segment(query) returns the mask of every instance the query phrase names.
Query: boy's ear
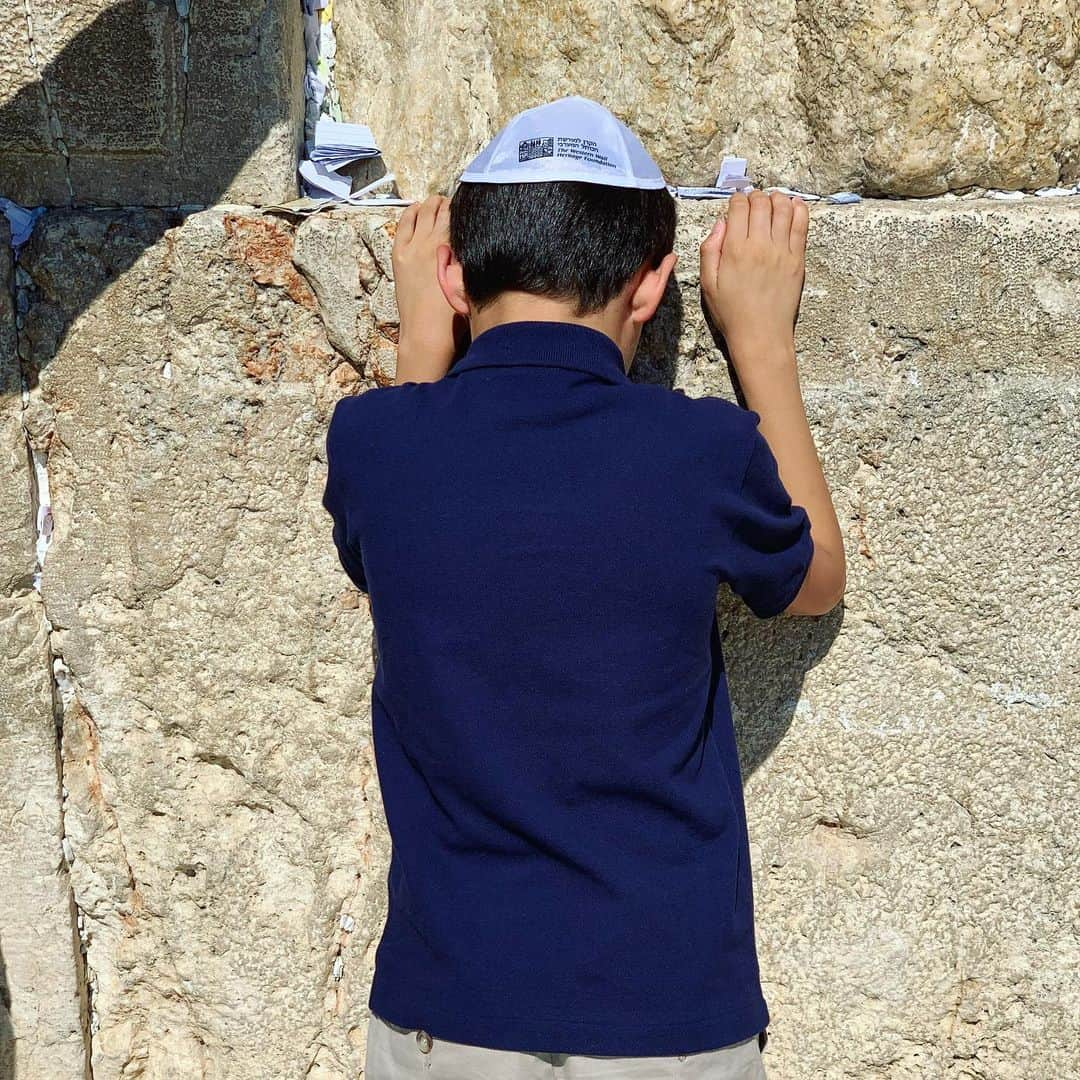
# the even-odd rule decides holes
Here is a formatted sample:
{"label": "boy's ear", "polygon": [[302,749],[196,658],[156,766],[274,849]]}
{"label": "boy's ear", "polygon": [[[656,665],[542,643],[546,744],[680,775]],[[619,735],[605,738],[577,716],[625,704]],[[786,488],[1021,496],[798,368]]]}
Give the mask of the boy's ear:
{"label": "boy's ear", "polygon": [[467,318],[470,314],[470,305],[464,288],[463,277],[463,269],[460,262],[455,258],[449,244],[443,243],[436,248],[436,264],[438,281],[445,298],[455,312]]}
{"label": "boy's ear", "polygon": [[660,265],[654,269],[650,268],[647,263],[643,265],[640,279],[631,296],[631,308],[630,317],[632,322],[643,324],[649,321],[655,313],[665,293],[668,281],[677,261],[677,253],[671,251],[663,259]]}

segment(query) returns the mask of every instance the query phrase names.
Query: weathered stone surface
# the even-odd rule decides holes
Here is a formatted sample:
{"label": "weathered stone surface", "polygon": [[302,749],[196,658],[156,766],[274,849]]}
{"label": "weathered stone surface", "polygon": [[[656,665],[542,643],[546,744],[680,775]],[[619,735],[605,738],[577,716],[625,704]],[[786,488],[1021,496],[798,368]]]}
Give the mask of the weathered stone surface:
{"label": "weathered stone surface", "polygon": [[[765,979],[784,1076],[818,1075],[991,1076],[1016,1080],[1065,1066],[1077,1048],[1075,967],[1080,954],[1070,880],[1075,876],[1078,784],[1076,769],[1076,564],[1066,562],[1078,522],[1069,478],[1076,452],[1077,387],[1012,379],[994,390],[880,395],[817,387],[809,396],[816,436],[827,449],[830,478],[848,539],[849,589],[843,617],[828,616],[821,627],[794,625],[781,653],[762,647],[742,624],[728,640],[733,698],[739,707],[747,766],[758,765],[747,786]],[[1060,1032],[1052,1046],[1039,1033]]]}
{"label": "weathered stone surface", "polygon": [[35,563],[32,503],[16,350],[11,253],[6,223],[0,219],[0,523],[0,655],[4,666],[0,680],[0,1079],[5,1080],[75,1080],[83,1075],[85,1060],[81,1007],[81,980],[72,896],[62,852],[61,794],[47,629],[42,604],[31,583]]}
{"label": "weathered stone surface", "polygon": [[392,383],[395,369],[398,316],[392,278],[390,220],[377,215],[338,214],[332,218],[323,213],[307,218],[296,232],[294,263],[306,277],[319,300],[329,342],[378,384]]}
{"label": "weathered stone surface", "polygon": [[192,3],[186,18],[177,13],[188,6],[159,0],[80,0],[76,5],[53,0],[21,0],[0,12],[0,193],[26,204],[168,205],[230,201],[269,203],[292,197],[296,190],[296,160],[302,135],[303,93],[303,50],[298,0],[225,0],[214,4]]}
{"label": "weathered stone surface", "polygon": [[663,0],[557,0],[542,5],[516,0],[349,3],[335,5],[341,98],[350,117],[370,124],[403,191],[415,197],[446,190],[469,158],[517,111],[572,92],[602,101],[641,135],[672,183],[712,182],[724,153],[747,157],[754,182],[821,192],[848,189],[871,195],[928,195],[970,187],[1032,188],[1080,179],[1080,9],[1073,0],[987,5],[954,0],[939,4],[811,0],[793,4],[710,1],[684,5]]}
{"label": "weathered stone surface", "polygon": [[[770,1075],[980,1076],[1019,1079],[1066,1065],[1080,1041],[1074,971],[1080,952],[1069,882],[1076,872],[1077,772],[1069,763],[1076,734],[1078,645],[1075,470],[1080,342],[1080,217],[1065,204],[1010,206],[980,201],[961,205],[813,207],[799,342],[805,399],[847,540],[849,587],[843,610],[815,620],[782,620],[767,628],[734,614],[726,646],[746,772],[763,972],[773,1016]],[[672,381],[693,393],[730,393],[731,385],[699,315],[696,246],[713,215],[707,207],[681,205],[679,285],[685,328],[676,346],[662,333],[652,340],[638,377]],[[1039,1033],[1057,1030],[1056,1046]]]}
{"label": "weathered stone surface", "polygon": [[[1075,558],[1080,336],[1080,216],[1063,204],[1015,206],[979,201],[958,207],[864,204],[848,210],[813,207],[799,337],[804,395],[846,539],[850,581],[843,609],[820,619],[782,620],[764,628],[737,614],[725,644],[744,755],[765,988],[773,1013],[772,1058],[780,1075],[985,1076],[1014,1080],[1068,1066],[1080,1043],[1074,971],[1080,956],[1073,879],[1080,785],[1073,761],[1077,715],[1080,575]],[[730,384],[699,318],[696,247],[712,214],[696,205],[681,217],[679,278],[691,332],[680,342],[676,381],[691,393],[729,393]]]}
{"label": "weathered stone surface", "polygon": [[[31,407],[53,434],[49,464],[57,529],[43,575],[54,648],[69,666],[74,694],[63,714],[65,826],[75,857],[71,878],[87,931],[95,1079],[212,1074],[233,1077],[358,1075],[374,946],[381,931],[388,850],[366,715],[374,649],[369,611],[338,568],[321,506],[323,434],[334,399],[392,379],[396,314],[387,252],[394,211],[335,211],[294,226],[252,212],[219,210],[181,219],[146,213],[51,213],[23,256],[35,293],[21,341],[38,382]],[[747,782],[763,979],[774,1017],[767,1057],[770,1076],[999,1077],[1065,1076],[1080,1047],[1075,843],[1080,805],[1075,758],[1079,576],[1075,559],[1080,216],[1061,203],[1013,205],[984,201],[914,206],[872,201],[853,207],[814,206],[799,335],[804,393],[848,545],[849,589],[843,608],[818,619],[755,620],[725,592],[719,604]],[[692,394],[734,392],[700,314],[696,251],[717,207],[680,203],[677,277],[632,372]]]}
{"label": "weathered stone surface", "polygon": [[[313,293],[291,263],[293,231],[273,218],[215,210],[178,223],[157,214],[58,213],[45,217],[24,258],[36,290],[25,337],[55,429],[50,461],[57,532],[46,562],[44,591],[55,649],[70,669],[75,696],[63,713],[65,820],[75,858],[71,876],[86,928],[94,1015],[94,1078],[219,1075],[236,1078],[353,1076],[364,1027],[363,979],[386,888],[374,860],[382,850],[366,714],[372,637],[367,612],[326,546],[321,496],[323,437],[341,360],[327,343]],[[78,283],[63,280],[62,267],[77,267]]]}
{"label": "weathered stone surface", "polygon": [[22,1080],[76,1080],[83,1076],[86,1056],[81,1013],[82,983],[72,896],[62,853],[61,799],[55,722],[53,715],[47,634],[40,602],[35,595],[0,596],[0,639],[4,667],[0,690],[0,858],[3,867],[2,906],[0,913],[0,1077]]}

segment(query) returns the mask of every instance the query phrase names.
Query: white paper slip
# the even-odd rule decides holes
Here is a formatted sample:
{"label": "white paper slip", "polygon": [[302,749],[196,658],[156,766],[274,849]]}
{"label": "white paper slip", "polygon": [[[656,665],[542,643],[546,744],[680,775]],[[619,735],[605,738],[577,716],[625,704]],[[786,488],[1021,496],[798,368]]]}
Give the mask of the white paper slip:
{"label": "white paper slip", "polygon": [[751,182],[747,175],[747,159],[728,155],[722,159],[715,186],[722,191],[741,190],[751,187]]}
{"label": "white paper slip", "polygon": [[300,162],[298,169],[306,193],[312,197],[342,199],[347,198],[351,192],[352,182],[351,178],[339,174],[332,169],[321,163],[306,159]]}
{"label": "white paper slip", "polygon": [[693,185],[667,185],[669,191],[676,197],[699,199],[724,198],[737,191],[747,192],[753,189],[753,183],[746,174],[747,159],[727,154],[723,159],[714,185],[697,186]]}
{"label": "white paper slip", "polygon": [[807,201],[815,201],[820,200],[822,196],[812,193],[802,191],[783,186],[773,186],[763,189],[768,192],[777,191],[792,196],[798,196]]}
{"label": "white paper slip", "polygon": [[312,68],[308,67],[305,72],[305,88],[307,100],[313,104],[315,121],[317,126],[317,121],[327,89],[326,84]]}
{"label": "white paper slip", "polygon": [[335,171],[319,163],[305,160],[299,165],[299,171],[309,198],[321,203],[360,206],[405,206],[416,200],[402,198],[389,193],[376,192],[377,188],[391,185],[395,179],[394,173],[387,173],[370,182],[355,192],[351,191],[351,178],[341,176]]}
{"label": "white paper slip", "polygon": [[12,247],[18,250],[28,239],[38,218],[45,213],[44,207],[39,207],[28,209],[4,197],[0,197],[0,213],[7,217],[10,227],[10,239]]}
{"label": "white paper slip", "polygon": [[732,190],[724,190],[714,187],[701,187],[669,185],[669,192],[678,197],[695,199],[728,198],[732,194]]}
{"label": "white paper slip", "polygon": [[388,173],[372,181],[354,193],[350,194],[345,200],[349,205],[408,205],[416,200],[404,199],[387,192],[375,192],[377,188],[393,183],[396,174]]}
{"label": "white paper slip", "polygon": [[306,157],[298,166],[305,194],[319,198],[345,199],[351,194],[351,179],[337,175],[337,170],[355,161],[379,156],[380,152],[370,128],[365,125],[341,122],[322,116],[316,122],[314,141],[305,145]]}
{"label": "white paper slip", "polygon": [[406,206],[417,200],[404,199],[400,197],[387,194],[360,198],[352,197],[344,201],[344,205],[355,206]]}
{"label": "white paper slip", "polygon": [[378,156],[380,152],[370,128],[365,125],[339,122],[323,117],[317,122],[314,142],[309,151],[308,157],[315,162],[344,164],[361,158]]}

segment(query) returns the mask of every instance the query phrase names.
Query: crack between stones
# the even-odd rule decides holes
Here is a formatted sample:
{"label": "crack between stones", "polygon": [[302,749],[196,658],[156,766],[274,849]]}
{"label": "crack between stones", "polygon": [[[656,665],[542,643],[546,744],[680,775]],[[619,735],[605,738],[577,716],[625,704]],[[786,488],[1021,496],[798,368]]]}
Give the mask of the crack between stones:
{"label": "crack between stones", "polygon": [[62,657],[53,647],[53,628],[40,588],[45,556],[51,536],[51,515],[47,468],[47,452],[35,448],[33,434],[27,421],[32,395],[41,391],[30,389],[29,367],[23,345],[22,332],[26,307],[20,308],[16,274],[12,274],[14,309],[16,313],[16,354],[20,380],[21,400],[20,419],[27,458],[28,484],[27,489],[34,526],[36,549],[33,588],[37,593],[48,644],[47,657],[55,738],[56,792],[60,824],[60,869],[66,879],[71,923],[73,962],[79,997],[79,1010],[84,1052],[84,1080],[93,1080],[93,1036],[95,1031],[94,994],[94,975],[88,963],[85,915],[77,900],[70,872],[73,856],[65,825],[65,805],[67,794],[63,748],[64,722],[67,701],[71,692],[64,676],[66,669]]}
{"label": "crack between stones", "polygon": [[47,112],[50,140],[55,150],[63,160],[65,181],[68,193],[68,203],[74,203],[74,189],[72,181],[70,157],[63,133],[63,128],[58,107],[53,97],[45,71],[39,62],[35,45],[35,36],[32,5],[34,0],[24,0],[24,11],[28,40],[28,51],[31,64],[38,74],[41,89]]}
{"label": "crack between stones", "polygon": [[178,142],[181,156],[185,151],[186,128],[189,116],[189,94],[191,81],[189,72],[190,52],[190,14],[191,0],[175,0],[175,7],[180,24],[181,34],[180,57],[180,69],[179,73],[183,80],[183,88],[181,98],[181,110]]}
{"label": "crack between stones", "polygon": [[309,1077],[319,1064],[324,1053],[333,1058],[334,1065],[339,1069],[343,1068],[334,1049],[326,1040],[325,1034],[327,1027],[341,1016],[340,987],[345,973],[346,951],[351,935],[356,928],[356,922],[349,910],[358,904],[362,883],[362,875],[357,873],[352,889],[339,905],[335,921],[337,939],[326,978],[328,994],[333,994],[335,1004],[324,1004],[324,1020],[308,1045],[309,1063],[303,1076]]}
{"label": "crack between stones", "polygon": [[77,900],[70,876],[70,868],[74,855],[64,827],[66,795],[64,756],[62,748],[67,695],[60,672],[67,672],[63,660],[52,648],[52,628],[43,604],[42,608],[49,634],[49,663],[56,737],[57,764],[64,867],[68,881],[70,902],[74,925],[75,967],[80,999],[80,1015],[84,1037],[86,1080],[93,1080],[93,1041],[97,1028],[97,1017],[94,1004],[95,975],[89,964],[88,953],[89,941],[86,928],[85,915]]}

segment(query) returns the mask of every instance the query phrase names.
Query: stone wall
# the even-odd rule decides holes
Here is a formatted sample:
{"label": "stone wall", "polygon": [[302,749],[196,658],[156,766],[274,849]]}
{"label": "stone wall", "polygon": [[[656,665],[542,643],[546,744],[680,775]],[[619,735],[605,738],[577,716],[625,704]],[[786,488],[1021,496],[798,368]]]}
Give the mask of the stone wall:
{"label": "stone wall", "polygon": [[653,152],[670,183],[712,183],[725,153],[745,157],[754,182],[822,193],[845,189],[869,195],[927,196],[974,186],[1031,189],[1080,180],[1080,9],[1074,0],[1038,0],[1004,3],[801,0],[796,3],[748,0],[553,0],[543,5],[522,0],[377,0],[373,3],[338,2],[339,86],[345,110],[372,126],[404,191],[414,198],[443,190],[491,135],[520,109],[572,92],[599,99],[630,125]]}
{"label": "stone wall", "polygon": [[[325,426],[335,400],[393,379],[395,310],[389,252],[393,211],[331,212],[297,224],[248,209],[220,208],[198,213],[52,211],[20,258],[22,403],[7,341],[8,493],[4,646],[19,689],[3,703],[4,851],[16,856],[15,899],[0,927],[15,1044],[17,1080],[80,1077],[84,1039],[95,1077],[355,1078],[362,1064],[373,953],[383,923],[389,847],[371,748],[372,627],[367,604],[338,567],[321,502]],[[775,1080],[822,1076],[1016,1078],[1066,1074],[1079,1048],[1075,900],[1070,893],[1079,804],[1074,756],[1079,576],[1075,560],[1080,217],[1063,204],[869,202],[853,207],[813,206],[799,345],[805,398],[846,537],[851,577],[844,607],[824,617],[756,621],[725,589],[719,605],[747,785],[763,978],[774,1017],[766,1062]],[[696,299],[696,249],[715,207],[680,202],[677,276],[631,374],[690,392],[736,395]],[[54,529],[36,594],[27,444],[46,456]]]}
{"label": "stone wall", "polygon": [[[339,0],[334,13],[338,45],[337,79],[346,118],[370,124],[403,191],[412,198],[447,189],[464,164],[515,111],[569,92],[602,100],[639,133],[673,183],[711,183],[726,152],[747,157],[753,180],[819,192],[847,189],[870,195],[922,196],[981,187],[1028,188],[1080,181],[1080,11],[1072,0],[989,6],[953,0],[943,4],[777,3],[644,0],[556,0],[552,3]],[[295,160],[302,136],[303,50],[298,0],[77,0],[21,0],[0,10],[0,193],[26,204],[160,205],[281,202],[295,194]]]}
{"label": "stone wall", "polygon": [[296,160],[303,134],[303,51],[298,0],[77,0],[18,0],[0,8],[0,194],[24,204],[170,205],[241,201],[267,204],[292,197],[296,191]]}
{"label": "stone wall", "polygon": [[[298,223],[256,209],[291,197],[302,124],[300,17],[294,0],[21,0],[0,9],[0,195],[51,208],[14,262],[0,216],[0,1032],[0,1080],[353,1079],[362,1069],[374,948],[383,928],[389,847],[372,751],[368,708],[374,657],[370,610],[339,568],[322,502],[325,428],[336,399],[393,381],[397,316],[389,253],[396,210],[327,212]],[[658,0],[478,4],[337,0],[338,82],[348,118],[371,125],[406,195],[446,190],[465,161],[518,109],[571,92],[601,99],[639,132],[674,183],[710,182],[725,152],[747,157],[755,183],[871,195],[858,206],[814,204],[798,342],[805,400],[847,541],[849,587],[844,606],[824,617],[757,621],[725,590],[719,606],[747,789],[762,972],[773,1019],[766,1059],[771,1080],[837,1076],[1017,1080],[1066,1074],[1080,1052],[1075,838],[1080,828],[1075,752],[1080,626],[1076,477],[1080,336],[1080,198],[1006,202],[950,195],[983,187],[1031,188],[1080,181],[1080,12],[1072,0],[1005,5],[663,3]],[[697,300],[697,248],[717,205],[679,202],[678,270],[631,375],[696,394],[738,395]]]}
{"label": "stone wall", "polygon": [[40,597],[34,589],[35,533],[32,493],[33,478],[24,426],[20,370],[16,350],[12,259],[6,222],[0,217],[0,522],[0,654],[4,668],[0,677],[0,1078],[80,1078],[86,1054],[82,1027],[85,1010],[84,975],[75,938],[77,915],[64,866],[61,842],[63,827],[48,627]]}

